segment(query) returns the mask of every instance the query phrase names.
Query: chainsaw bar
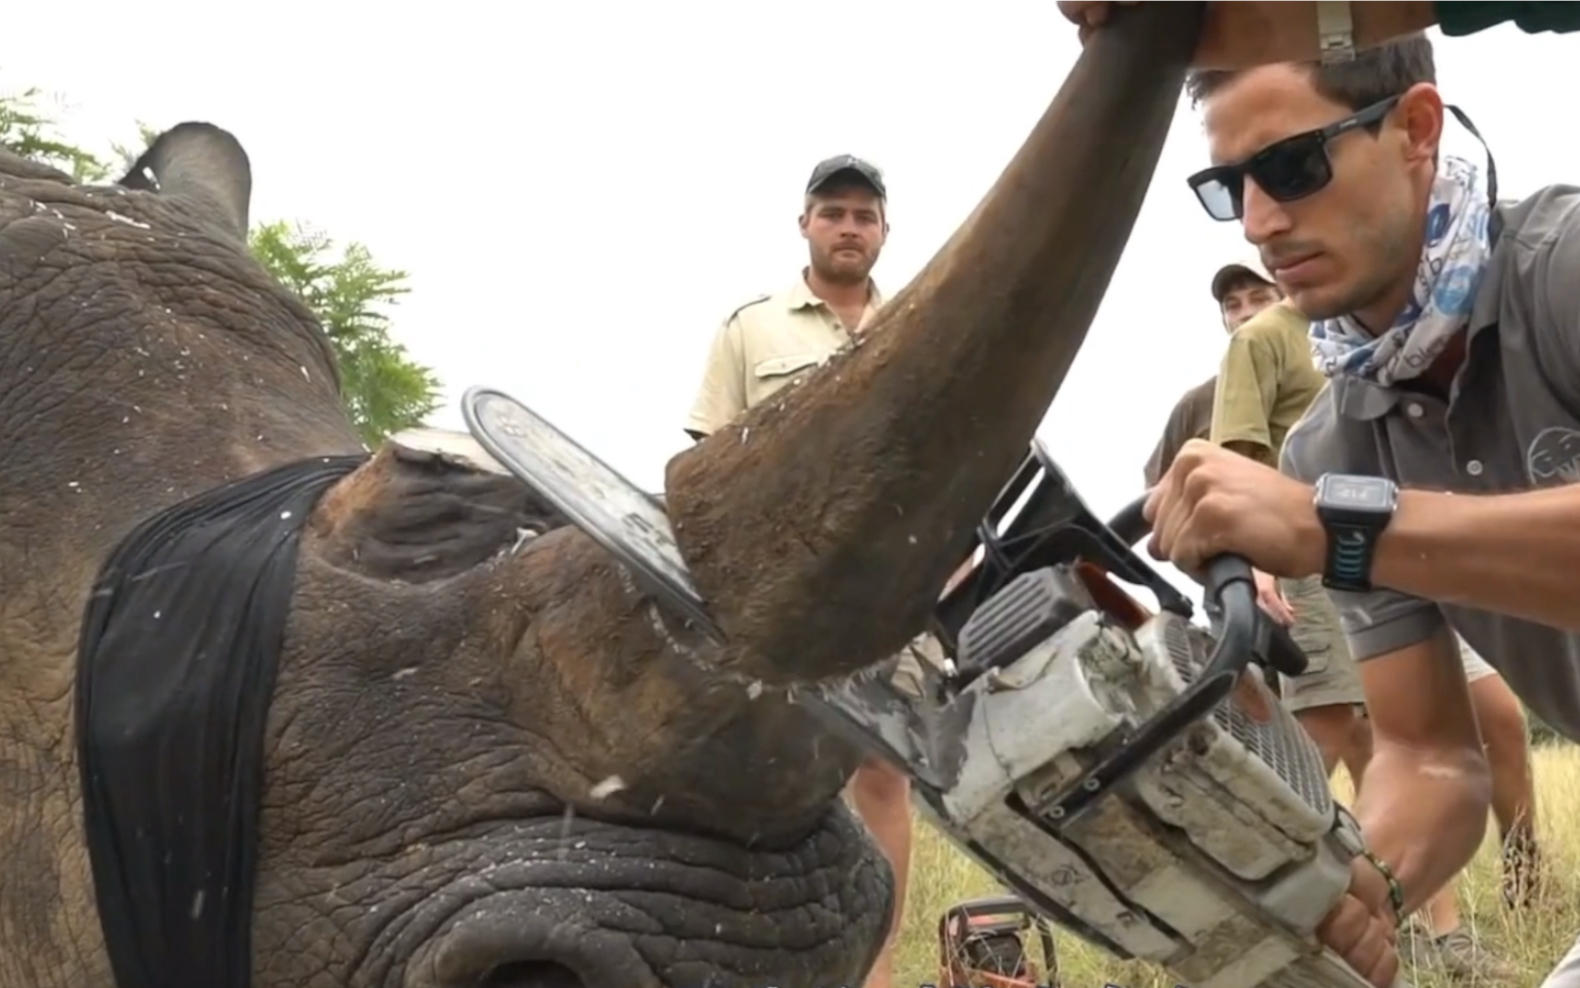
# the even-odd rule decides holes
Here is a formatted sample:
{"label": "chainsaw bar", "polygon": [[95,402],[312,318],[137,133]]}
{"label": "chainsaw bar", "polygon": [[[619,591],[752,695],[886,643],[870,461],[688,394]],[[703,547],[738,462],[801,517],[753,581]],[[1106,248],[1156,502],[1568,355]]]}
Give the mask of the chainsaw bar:
{"label": "chainsaw bar", "polygon": [[521,403],[497,389],[475,386],[466,391],[459,404],[469,432],[502,465],[558,509],[656,592],[660,599],[718,644],[724,637],[693,585],[662,503]]}

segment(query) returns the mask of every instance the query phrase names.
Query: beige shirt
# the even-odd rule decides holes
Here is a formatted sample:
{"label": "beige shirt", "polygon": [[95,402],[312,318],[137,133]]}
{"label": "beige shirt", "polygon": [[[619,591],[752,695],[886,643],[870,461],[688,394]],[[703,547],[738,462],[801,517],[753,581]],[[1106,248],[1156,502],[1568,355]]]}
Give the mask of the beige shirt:
{"label": "beige shirt", "polygon": [[[733,311],[716,332],[707,357],[703,378],[685,426],[688,432],[708,435],[819,365],[851,341],[851,331],[842,326],[834,311],[810,290],[803,275],[779,294],[761,296]],[[858,330],[869,322],[884,300],[874,284]]]}
{"label": "beige shirt", "polygon": [[[834,311],[807,287],[804,275],[779,294],[758,297],[734,311],[717,330],[707,357],[703,380],[686,425],[687,431],[707,436],[816,367],[852,341],[851,332],[843,327]],[[923,695],[922,661],[941,668],[945,657],[940,644],[930,634],[922,633],[891,660],[890,683],[916,698]],[[878,287],[871,285],[868,305],[856,330],[868,324],[884,302]]]}

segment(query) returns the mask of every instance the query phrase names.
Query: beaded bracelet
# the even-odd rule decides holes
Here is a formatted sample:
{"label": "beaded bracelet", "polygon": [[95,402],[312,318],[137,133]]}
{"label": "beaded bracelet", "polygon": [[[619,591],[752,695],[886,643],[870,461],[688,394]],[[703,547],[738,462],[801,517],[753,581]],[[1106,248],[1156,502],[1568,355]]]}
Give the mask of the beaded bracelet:
{"label": "beaded bracelet", "polygon": [[1387,882],[1389,891],[1389,897],[1395,916],[1396,926],[1402,929],[1405,921],[1405,900],[1403,890],[1392,870],[1388,865],[1368,849],[1362,851],[1363,855],[1379,872]]}

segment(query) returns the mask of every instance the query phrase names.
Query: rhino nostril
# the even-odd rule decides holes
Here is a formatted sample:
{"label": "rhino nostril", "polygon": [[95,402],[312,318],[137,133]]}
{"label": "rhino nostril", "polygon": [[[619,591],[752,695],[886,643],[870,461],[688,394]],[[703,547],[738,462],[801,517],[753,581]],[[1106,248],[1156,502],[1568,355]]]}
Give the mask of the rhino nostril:
{"label": "rhino nostril", "polygon": [[495,968],[481,981],[480,988],[586,988],[585,983],[574,971],[558,963],[543,961],[521,961],[506,964]]}

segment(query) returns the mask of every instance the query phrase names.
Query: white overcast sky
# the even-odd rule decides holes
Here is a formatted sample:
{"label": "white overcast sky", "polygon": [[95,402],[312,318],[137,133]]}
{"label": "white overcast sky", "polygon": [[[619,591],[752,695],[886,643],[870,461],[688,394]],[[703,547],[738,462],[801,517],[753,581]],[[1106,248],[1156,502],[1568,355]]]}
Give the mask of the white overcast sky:
{"label": "white overcast sky", "polygon": [[[0,55],[0,92],[38,86],[62,98],[66,135],[89,146],[137,142],[136,124],[207,120],[235,132],[252,157],[254,222],[293,218],[369,247],[380,262],[409,271],[413,293],[392,312],[398,338],[445,381],[444,405],[429,424],[461,429],[456,401],[468,385],[489,384],[513,394],[651,491],[661,488],[665,461],[689,442],[681,430],[712,332],[738,303],[789,284],[806,258],[795,222],[809,168],[826,155],[851,151],[879,163],[889,178],[891,237],[874,275],[891,296],[918,271],[985,193],[1063,81],[1079,46],[1051,0],[903,3],[896,0],[536,4],[354,4],[276,0],[217,16],[214,4],[175,0],[148,9],[89,0],[64,17],[46,4],[11,5]],[[1091,505],[1106,516],[1141,491],[1141,469],[1178,394],[1213,373],[1224,337],[1207,285],[1214,268],[1246,250],[1238,226],[1211,223],[1182,182],[1206,158],[1199,117],[1182,101],[1149,198],[1089,338],[1039,434]],[[1560,124],[1580,39],[1522,35],[1507,25],[1468,39],[1435,39],[1444,98],[1464,107],[1493,147],[1504,191],[1518,196],[1548,182],[1580,180],[1573,127]]]}

